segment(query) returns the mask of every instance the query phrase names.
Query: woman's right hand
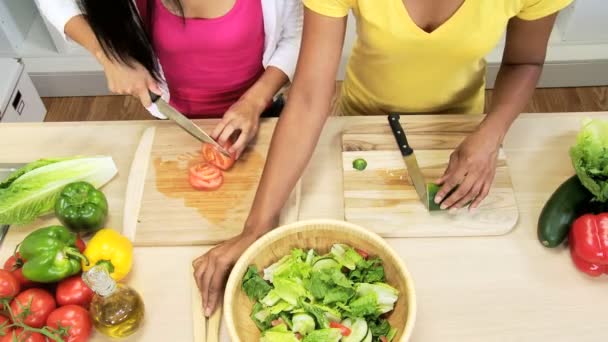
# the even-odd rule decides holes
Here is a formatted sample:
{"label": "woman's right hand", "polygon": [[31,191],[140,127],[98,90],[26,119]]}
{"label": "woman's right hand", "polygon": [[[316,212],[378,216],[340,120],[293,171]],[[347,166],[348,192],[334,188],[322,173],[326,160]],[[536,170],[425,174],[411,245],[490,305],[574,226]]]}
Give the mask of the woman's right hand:
{"label": "woman's right hand", "polygon": [[144,107],[147,108],[151,105],[151,101],[148,90],[161,96],[161,90],[157,83],[148,71],[139,63],[133,60],[132,67],[118,61],[109,59],[102,53],[98,58],[104,69],[110,91],[117,94],[127,95],[131,95],[139,99]]}

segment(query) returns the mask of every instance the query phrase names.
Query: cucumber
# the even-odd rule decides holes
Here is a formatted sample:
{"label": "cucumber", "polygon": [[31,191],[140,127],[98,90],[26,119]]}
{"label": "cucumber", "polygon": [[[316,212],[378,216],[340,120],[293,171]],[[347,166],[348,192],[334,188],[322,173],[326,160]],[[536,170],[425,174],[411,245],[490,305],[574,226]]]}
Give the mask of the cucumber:
{"label": "cucumber", "polygon": [[368,329],[368,331],[363,341],[364,342],[372,342],[372,338],[373,338],[372,334],[371,329]]}
{"label": "cucumber", "polygon": [[366,320],[362,318],[356,318],[354,322],[350,319],[346,319],[341,324],[351,329],[351,334],[342,338],[341,342],[363,342],[369,330]]}
{"label": "cucumber", "polygon": [[330,257],[326,258],[320,259],[313,264],[312,269],[314,271],[319,271],[323,269],[330,268],[338,268],[341,266],[340,265],[337,261]]}
{"label": "cucumber", "polygon": [[[427,197],[427,207],[429,211],[435,211],[444,210],[440,208],[441,203],[437,204],[434,200],[435,196],[439,192],[440,186],[434,183],[427,183],[426,187]],[[446,195],[444,199],[446,199],[454,192],[458,189],[458,186],[456,186]],[[464,205],[467,206],[472,203],[471,202],[471,201],[467,203]]]}
{"label": "cucumber", "polygon": [[565,239],[569,233],[572,222],[579,216],[584,213],[594,196],[581,183],[577,175],[574,175],[561,184],[553,193],[545,204],[539,217],[537,231],[539,240],[544,247],[553,248],[559,246]]}

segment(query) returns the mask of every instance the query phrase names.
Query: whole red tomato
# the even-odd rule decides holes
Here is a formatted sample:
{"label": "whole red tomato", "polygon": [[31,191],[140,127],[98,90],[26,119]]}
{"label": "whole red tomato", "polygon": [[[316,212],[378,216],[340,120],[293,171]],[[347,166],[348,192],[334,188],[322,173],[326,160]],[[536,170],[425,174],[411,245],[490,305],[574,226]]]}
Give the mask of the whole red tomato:
{"label": "whole red tomato", "polygon": [[21,289],[29,288],[37,285],[36,283],[24,277],[22,271],[22,267],[25,260],[21,258],[20,254],[16,252],[16,254],[7,259],[4,265],[4,269],[8,271],[13,273],[13,274],[17,279],[21,285]]}
{"label": "whole red tomato", "polygon": [[0,299],[11,299],[17,295],[20,290],[20,284],[16,277],[10,272],[4,269],[0,269]]}
{"label": "whole red tomato", "polygon": [[[39,328],[43,327],[50,313],[56,308],[56,304],[54,298],[48,291],[37,288],[31,288],[22,292],[14,298],[10,305],[15,318],[27,325],[35,328]],[[21,317],[26,314],[21,314],[26,311],[27,316]]]}
{"label": "whole red tomato", "polygon": [[23,328],[19,328],[13,330],[8,334],[4,336],[0,339],[0,342],[46,342],[46,337],[41,334],[37,332],[23,331]]}
{"label": "whole red tomato", "polygon": [[65,328],[66,333],[62,334],[64,342],[86,342],[90,337],[92,329],[92,322],[88,311],[82,307],[77,305],[67,305],[55,309],[49,316],[46,323],[47,326],[53,329],[58,329],[61,331]]}
{"label": "whole red tomato", "polygon": [[78,249],[79,249],[80,253],[83,253],[86,248],[86,244],[83,239],[79,236],[78,236],[75,244]]}
{"label": "whole red tomato", "polygon": [[60,282],[57,287],[55,296],[58,306],[62,306],[72,304],[79,305],[87,308],[92,300],[95,293],[89,288],[80,275],[76,275],[65,279]]}
{"label": "whole red tomato", "polygon": [[11,323],[9,319],[6,316],[0,315],[0,336],[5,336],[13,329],[8,327]]}

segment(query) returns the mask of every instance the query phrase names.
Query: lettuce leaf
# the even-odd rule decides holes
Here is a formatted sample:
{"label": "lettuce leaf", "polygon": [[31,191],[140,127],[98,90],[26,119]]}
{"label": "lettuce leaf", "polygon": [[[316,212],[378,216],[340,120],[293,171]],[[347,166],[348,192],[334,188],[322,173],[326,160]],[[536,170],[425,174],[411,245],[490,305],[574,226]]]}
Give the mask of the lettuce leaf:
{"label": "lettuce leaf", "polygon": [[595,199],[601,202],[608,202],[608,121],[597,119],[584,119],[582,125],[582,127],[578,134],[576,144],[570,148],[570,155],[573,166],[582,184],[594,195]]}
{"label": "lettuce leaf", "polygon": [[385,282],[385,272],[380,258],[373,258],[368,260],[362,259],[358,262],[355,269],[349,272],[348,278],[352,281],[357,283],[362,282],[366,283]]}
{"label": "lettuce leaf", "polygon": [[266,297],[272,288],[258,273],[257,267],[254,265],[250,265],[247,270],[243,278],[242,283],[242,288],[248,297],[253,300],[261,300]]}
{"label": "lettuce leaf", "polygon": [[330,253],[340,264],[350,270],[354,270],[356,266],[363,258],[351,247],[347,245],[343,244],[334,244],[331,249]]}
{"label": "lettuce leaf", "polygon": [[324,329],[316,330],[307,335],[301,342],[339,342],[342,337],[340,329],[336,329],[330,328],[332,329]]}
{"label": "lettuce leaf", "polygon": [[111,180],[118,173],[117,168],[112,158],[105,156],[97,157],[76,157],[72,158],[40,160],[30,164],[16,171],[3,182],[0,189],[0,224],[6,224],[13,225],[30,223],[39,217],[53,212],[56,200],[61,190],[70,183],[80,181],[86,181],[98,189]]}

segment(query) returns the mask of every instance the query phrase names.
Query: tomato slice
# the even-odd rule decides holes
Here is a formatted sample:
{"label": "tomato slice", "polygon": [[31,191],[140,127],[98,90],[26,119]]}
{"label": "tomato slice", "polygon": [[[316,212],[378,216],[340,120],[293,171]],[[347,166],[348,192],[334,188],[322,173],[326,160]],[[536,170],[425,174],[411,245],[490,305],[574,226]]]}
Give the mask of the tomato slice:
{"label": "tomato slice", "polygon": [[388,341],[387,337],[383,336],[380,336],[379,340],[382,342],[388,342]]}
{"label": "tomato slice", "polygon": [[[214,165],[220,169],[226,171],[230,169],[233,165],[235,161],[234,156],[228,157],[223,154],[216,149],[213,145],[208,143],[204,143],[202,149],[202,154],[204,159],[209,163]],[[230,148],[226,146],[225,148]]]}
{"label": "tomato slice", "polygon": [[191,167],[189,170],[189,181],[192,187],[198,190],[209,191],[217,190],[223,183],[223,177],[222,173],[216,166],[206,163],[202,163]]}
{"label": "tomato slice", "polygon": [[356,248],[355,249],[355,250],[359,255],[365,259],[368,259],[369,258],[369,254],[363,250]]}
{"label": "tomato slice", "polygon": [[280,325],[284,323],[282,319],[280,318],[277,319],[272,321],[271,320],[271,325],[274,327]]}
{"label": "tomato slice", "polygon": [[340,329],[342,337],[343,336],[349,336],[351,333],[351,329],[339,323],[335,322],[330,322],[330,328],[333,328]]}

